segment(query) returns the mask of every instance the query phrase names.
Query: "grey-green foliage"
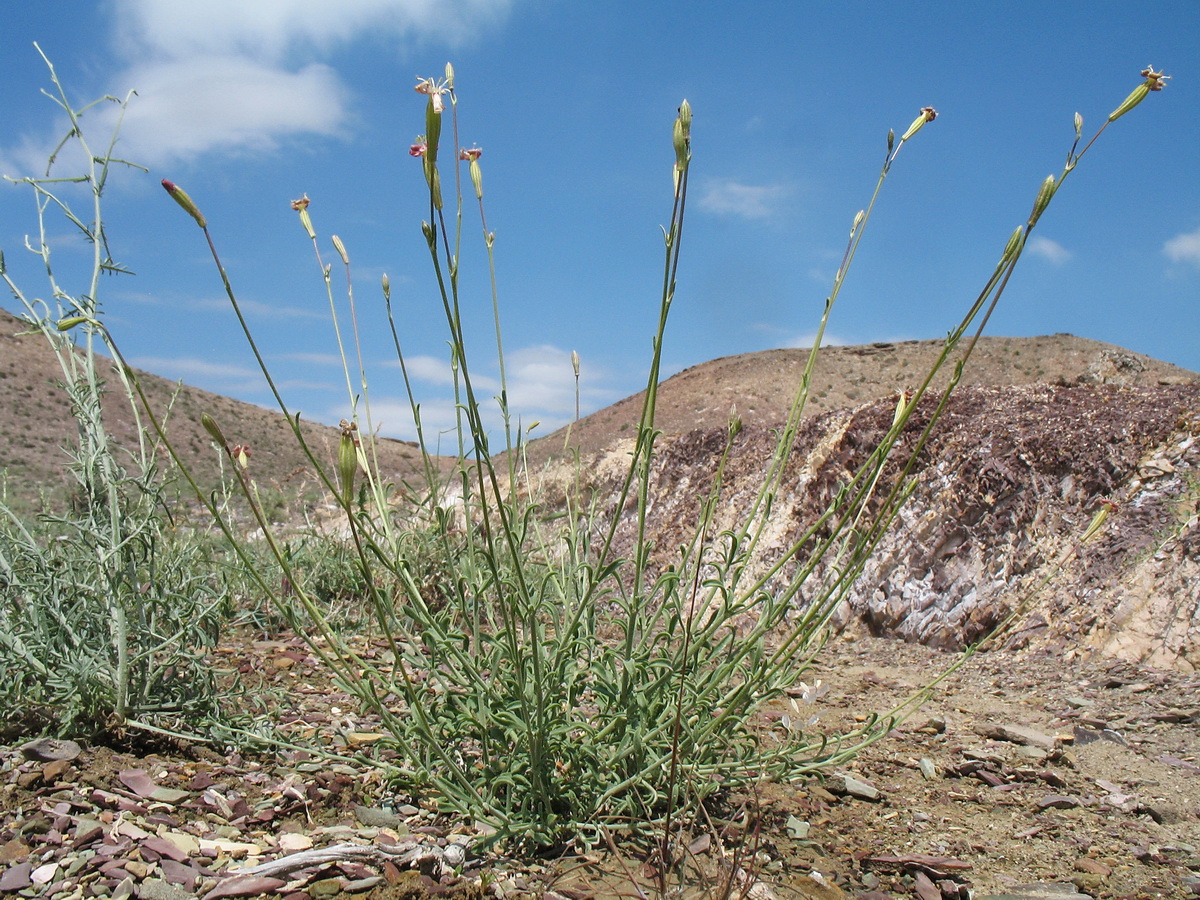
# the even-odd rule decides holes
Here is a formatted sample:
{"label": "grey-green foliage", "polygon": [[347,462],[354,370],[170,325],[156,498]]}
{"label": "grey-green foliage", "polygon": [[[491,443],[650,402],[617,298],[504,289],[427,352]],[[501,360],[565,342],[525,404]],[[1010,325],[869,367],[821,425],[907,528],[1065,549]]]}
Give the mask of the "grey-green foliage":
{"label": "grey-green foliage", "polygon": [[132,477],[116,486],[120,510],[114,534],[111,512],[78,496],[69,513],[44,517],[29,525],[7,515],[0,524],[0,641],[6,662],[0,675],[0,729],[9,734],[50,733],[62,736],[102,737],[134,724],[190,731],[219,715],[217,686],[204,654],[214,641],[225,610],[202,548],[165,530],[154,507],[156,488]]}
{"label": "grey-green foliage", "polygon": [[[71,125],[52,156],[45,176],[9,179],[32,190],[37,212],[37,234],[24,247],[39,260],[48,282],[50,302],[35,298],[17,283],[0,256],[0,275],[23,310],[31,332],[42,334],[59,365],[60,382],[77,425],[75,442],[64,448],[38,448],[39,453],[63,452],[63,466],[71,487],[69,506],[33,519],[0,503],[0,725],[10,733],[45,731],[61,735],[94,735],[132,726],[189,728],[218,712],[213,672],[202,656],[213,641],[222,610],[212,563],[198,543],[176,531],[166,519],[163,480],[155,462],[158,447],[139,427],[131,446],[115,446],[105,424],[102,401],[108,377],[133,403],[132,373],[98,353],[100,345],[119,358],[99,317],[102,276],[125,271],[111,256],[101,213],[101,200],[112,166],[126,163],[113,157],[116,129],[106,150],[94,151],[85,138],[82,113],[100,103],[126,104],[108,96],[78,110],[71,106],[51,65],[55,94],[50,94]],[[82,285],[70,290],[56,269],[46,234],[55,213],[80,230],[91,247],[91,265]],[[82,172],[64,176],[53,170],[60,153],[82,155]],[[70,199],[83,195],[89,211],[77,215]],[[132,405],[134,421],[140,425],[137,405]]]}

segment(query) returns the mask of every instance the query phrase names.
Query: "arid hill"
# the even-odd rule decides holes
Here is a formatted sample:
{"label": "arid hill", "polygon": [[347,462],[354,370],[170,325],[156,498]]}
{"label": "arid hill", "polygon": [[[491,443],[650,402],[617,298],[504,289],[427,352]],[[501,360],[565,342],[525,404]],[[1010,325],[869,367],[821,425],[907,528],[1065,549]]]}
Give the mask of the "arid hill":
{"label": "arid hill", "polygon": [[[1195,374],[1108,345],[1064,335],[1029,339],[994,338],[981,342],[954,397],[916,462],[916,490],[838,611],[839,625],[950,650],[982,638],[1014,608],[1026,607],[1015,641],[1075,654],[1094,650],[1161,667],[1200,670],[1200,382]],[[717,361],[682,372],[660,387],[661,428],[648,528],[661,557],[687,539],[725,443],[729,408],[735,404],[746,425],[733,444],[717,526],[718,530],[743,517],[760,483],[804,356],[798,351],[772,351]],[[762,543],[760,566],[777,561],[859,467],[892,422],[896,390],[911,388],[940,348],[940,341],[834,348],[819,363],[814,406],[803,425],[773,509],[770,538]],[[622,475],[631,454],[639,398],[631,398],[576,424],[571,436],[590,484],[602,498]],[[1072,553],[1101,502],[1113,503],[1111,523],[1100,539]],[[560,458],[541,471],[544,486],[573,477],[574,467]],[[898,452],[913,444],[927,420],[933,397],[927,397]],[[564,444],[560,434],[534,447],[550,459]],[[631,520],[619,532],[630,550]]]}
{"label": "arid hill", "polygon": [[[62,375],[55,357],[40,334],[28,332],[27,324],[0,309],[0,474],[7,474],[7,500],[18,509],[32,508],[44,497],[55,502],[71,490],[63,447],[72,439],[75,429],[66,394],[59,385]],[[254,476],[273,499],[282,504],[317,494],[309,464],[297,446],[288,423],[280,413],[141,372],[139,377],[160,414],[171,405],[168,428],[172,441],[203,486],[214,488],[220,479],[220,454],[199,420],[204,412],[214,417],[231,443],[251,446]],[[130,408],[115,376],[110,380],[115,389],[104,398],[106,427],[117,441],[130,447],[136,436]],[[399,480],[416,474],[419,456],[414,444],[384,439],[380,441],[381,465],[387,477]],[[320,460],[331,462],[335,457],[339,430],[303,420],[301,429]],[[278,514],[296,514],[299,509],[279,506]]]}
{"label": "arid hill", "polygon": [[[807,359],[807,349],[779,349],[719,358],[687,369],[666,380],[660,387],[656,426],[669,436],[700,428],[724,427],[734,409],[746,424],[774,425],[785,419]],[[1200,378],[1197,373],[1114,346],[1066,334],[1026,338],[985,337],[980,339],[963,374],[962,385],[992,385],[1117,383],[1131,385],[1181,384]],[[819,357],[805,414],[811,416],[837,409],[851,408],[916,387],[942,350],[942,340],[927,340],[824,348]],[[582,419],[571,428],[570,444],[585,453],[601,449],[630,434],[637,424],[643,396],[640,392]],[[562,451],[565,429],[534,442],[529,449],[533,458],[541,461]]]}

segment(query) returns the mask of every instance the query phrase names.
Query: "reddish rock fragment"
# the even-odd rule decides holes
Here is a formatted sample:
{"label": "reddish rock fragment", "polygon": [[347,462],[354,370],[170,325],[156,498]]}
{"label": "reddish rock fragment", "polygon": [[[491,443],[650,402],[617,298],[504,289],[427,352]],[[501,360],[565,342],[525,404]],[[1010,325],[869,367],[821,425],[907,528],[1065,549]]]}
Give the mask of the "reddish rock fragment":
{"label": "reddish rock fragment", "polygon": [[188,864],[164,857],[159,863],[163,879],[170,884],[178,885],[189,891],[194,891],[200,872]]}
{"label": "reddish rock fragment", "polygon": [[923,871],[918,871],[915,876],[914,881],[914,888],[917,895],[920,900],[942,900],[942,892]]}
{"label": "reddish rock fragment", "polygon": [[1037,803],[1038,809],[1066,809],[1078,807],[1081,804],[1079,798],[1067,795],[1050,794],[1040,799]]}
{"label": "reddish rock fragment", "polygon": [[102,837],[104,829],[104,825],[95,819],[85,818],[80,818],[76,824],[74,836],[74,847],[78,848],[86,845]]}
{"label": "reddish rock fragment", "polygon": [[0,874],[0,892],[14,892],[26,889],[32,886],[31,874],[33,869],[32,862],[28,860],[10,867]]}
{"label": "reddish rock fragment", "polygon": [[1076,870],[1084,873],[1098,875],[1104,877],[1109,877],[1112,873],[1112,869],[1105,864],[1096,860],[1084,857],[1075,861],[1074,866]]}
{"label": "reddish rock fragment", "polygon": [[185,862],[189,859],[188,854],[171,842],[159,837],[150,837],[141,842],[141,847],[145,850],[149,850],[161,857],[179,862]]}
{"label": "reddish rock fragment", "polygon": [[203,900],[219,900],[226,897],[248,897],[271,893],[276,893],[288,883],[284,880],[266,876],[235,876],[220,881],[212,890],[205,894]]}

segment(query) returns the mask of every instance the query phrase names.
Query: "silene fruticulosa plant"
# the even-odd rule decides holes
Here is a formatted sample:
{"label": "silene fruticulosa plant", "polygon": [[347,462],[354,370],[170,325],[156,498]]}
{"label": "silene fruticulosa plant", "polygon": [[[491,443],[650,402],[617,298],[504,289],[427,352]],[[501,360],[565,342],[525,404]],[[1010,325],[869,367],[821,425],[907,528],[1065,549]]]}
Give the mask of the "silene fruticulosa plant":
{"label": "silene fruticulosa plant", "polygon": [[[377,715],[400,762],[389,770],[397,786],[472,822],[482,841],[527,847],[586,845],[620,834],[661,836],[662,862],[672,863],[673,833],[711,797],[731,787],[825,771],[885,734],[923,695],[844,734],[759,729],[756,714],[799,684],[828,631],[829,618],[913,488],[916,456],[949,398],[979,333],[1004,290],[1031,232],[1063,183],[1105,128],[1164,84],[1163,74],[1147,69],[1139,86],[1083,147],[1081,117],[1063,171],[1042,183],[1027,221],[1016,228],[928,375],[897,403],[892,426],[863,465],[784,551],[766,554],[764,536],[794,447],[824,329],[899,152],[936,118],[924,107],[899,138],[889,131],[881,172],[867,207],[857,213],[803,374],[750,513],[733,528],[718,528],[724,467],[741,425],[732,419],[712,487],[701,500],[694,532],[661,563],[649,530],[659,368],[680,265],[692,154],[690,105],[683,102],[673,125],[669,222],[665,225],[658,319],[632,458],[612,495],[588,497],[582,489],[545,506],[521,464],[523,439],[509,412],[494,260],[495,238],[485,215],[481,149],[460,142],[454,70],[448,65],[442,78],[420,79],[416,91],[425,98],[424,132],[409,149],[421,167],[428,203],[419,231],[430,256],[432,306],[445,320],[458,416],[457,451],[452,460],[434,455],[409,379],[389,281],[383,278],[382,295],[424,460],[424,486],[399,491],[380,476],[348,249],[336,235],[330,241],[345,274],[345,299],[336,296],[307,195],[292,203],[326,288],[344,364],[349,405],[336,462],[327,467],[309,447],[256,347],[200,206],[170,180],[162,184],[201,229],[235,314],[302,449],[344,518],[344,541],[388,652],[365,660],[346,640],[256,503],[255,485],[215,419],[204,417],[209,433],[226,452],[283,579],[251,558],[219,505],[197,489],[252,577],[364,708]],[[477,394],[478,356],[464,338],[460,281],[467,205],[477,205],[495,320],[500,392],[495,398]],[[925,411],[916,448],[894,459],[893,451],[920,403]],[[496,403],[504,446],[494,446],[489,423]],[[628,552],[617,552],[622,521],[635,535]],[[934,375],[951,367],[949,387],[934,391]],[[93,311],[62,322],[96,325]],[[161,422],[145,405],[150,425],[162,435]],[[442,182],[447,160],[454,178]]]}
{"label": "silene fruticulosa plant", "polygon": [[[38,231],[24,243],[46,274],[49,300],[34,296],[17,283],[0,254],[0,273],[31,332],[43,336],[60,369],[59,381],[77,425],[76,440],[66,448],[43,447],[38,453],[62,452],[70,491],[67,505],[51,503],[33,522],[5,503],[0,508],[0,736],[45,732],[65,736],[113,739],[132,728],[155,732],[181,727],[194,731],[219,714],[218,691],[203,654],[214,642],[224,607],[203,546],[177,533],[166,514],[167,494],[157,460],[158,443],[140,417],[130,373],[98,351],[116,351],[100,321],[102,277],[127,272],[110,254],[100,203],[113,167],[133,165],[113,156],[120,116],[105,150],[90,146],[80,121],[85,111],[101,104],[117,104],[122,115],[129,100],[107,96],[77,110],[72,106],[48,60],[55,93],[46,92],[70,122],[42,177],[5,178],[32,191]],[[47,237],[60,215],[82,233],[92,254],[81,284],[72,290],[56,266]],[[133,441],[116,442],[106,427],[101,398],[111,390],[129,399],[136,428]],[[82,173],[63,177],[54,168],[59,155],[82,156]],[[90,208],[77,214],[73,205],[80,197]]]}

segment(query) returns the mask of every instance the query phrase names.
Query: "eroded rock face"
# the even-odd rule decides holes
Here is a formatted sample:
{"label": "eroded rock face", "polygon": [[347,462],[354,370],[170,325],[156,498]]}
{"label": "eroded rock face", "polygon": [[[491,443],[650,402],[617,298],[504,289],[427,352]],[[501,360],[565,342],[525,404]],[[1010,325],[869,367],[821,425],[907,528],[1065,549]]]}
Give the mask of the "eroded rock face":
{"label": "eroded rock face", "polygon": [[[1162,666],[1200,669],[1200,529],[1197,525],[1200,474],[1200,384],[1140,386],[1110,384],[960,388],[917,458],[913,496],[883,538],[838,612],[838,624],[952,650],[979,640],[1014,609],[1025,606],[1013,641],[1101,651]],[[892,422],[893,403],[882,402],[806,420],[786,467],[761,548],[761,565],[768,565],[788,551],[877,444]],[[660,439],[648,520],[659,564],[691,535],[701,497],[709,490],[726,437],[719,428]],[[772,431],[748,427],[733,443],[718,515],[718,529],[744,516],[762,480],[775,443]],[[1103,536],[1081,548],[1077,542],[1102,500],[1115,501],[1117,510]],[[592,466],[600,490],[607,488],[631,448],[619,446]],[[894,458],[902,458],[918,439],[934,405],[919,407]],[[618,548],[629,551],[635,524],[627,509],[618,534]]]}

